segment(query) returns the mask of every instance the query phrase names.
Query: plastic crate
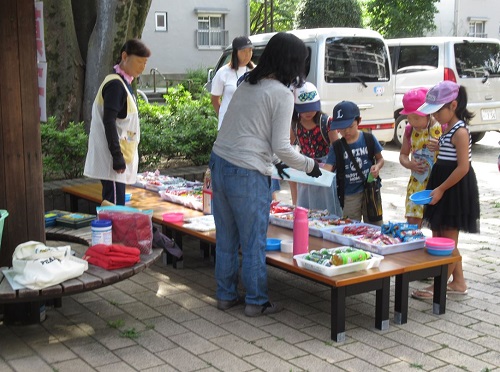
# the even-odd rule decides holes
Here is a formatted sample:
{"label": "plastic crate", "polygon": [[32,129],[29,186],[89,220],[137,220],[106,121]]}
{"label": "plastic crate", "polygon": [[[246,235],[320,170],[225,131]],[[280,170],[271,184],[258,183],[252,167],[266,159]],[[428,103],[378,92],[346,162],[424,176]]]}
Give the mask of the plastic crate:
{"label": "plastic crate", "polygon": [[0,248],[1,250],[2,237],[3,233],[4,221],[7,216],[8,218],[9,213],[5,210],[0,210]]}
{"label": "plastic crate", "polygon": [[[328,267],[324,266],[312,261],[306,260],[305,258],[309,253],[302,254],[293,256],[296,261],[298,266],[321,274],[330,277],[362,270],[366,270],[379,267],[381,260],[385,258],[380,255],[376,254],[372,254],[372,257],[369,259],[364,261],[349,263],[344,265],[338,266],[332,266]],[[343,246],[345,247],[340,247],[332,248],[328,249],[331,253],[339,250],[341,251],[349,247]]]}

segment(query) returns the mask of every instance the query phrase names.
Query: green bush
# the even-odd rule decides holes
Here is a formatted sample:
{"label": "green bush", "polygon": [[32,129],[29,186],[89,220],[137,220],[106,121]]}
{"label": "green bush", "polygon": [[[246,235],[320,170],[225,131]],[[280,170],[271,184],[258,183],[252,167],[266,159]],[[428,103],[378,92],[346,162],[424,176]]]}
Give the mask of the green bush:
{"label": "green bush", "polygon": [[75,123],[71,121],[65,130],[60,130],[58,126],[58,122],[55,117],[50,117],[46,123],[41,123],[41,137],[43,169],[43,174],[44,180],[79,178],[83,175],[83,169],[87,150],[88,136],[85,131],[85,126],[84,122]]}
{"label": "green bush", "polygon": [[140,101],[139,112],[141,124],[141,141],[139,147],[141,158],[140,169],[153,169],[159,166],[162,161],[180,157],[191,161],[196,165],[203,165],[208,163],[211,149],[217,135],[217,118],[210,101],[210,95],[205,91],[200,91],[198,100],[194,98],[184,85],[180,84],[170,90],[165,97],[166,105],[148,104]]}

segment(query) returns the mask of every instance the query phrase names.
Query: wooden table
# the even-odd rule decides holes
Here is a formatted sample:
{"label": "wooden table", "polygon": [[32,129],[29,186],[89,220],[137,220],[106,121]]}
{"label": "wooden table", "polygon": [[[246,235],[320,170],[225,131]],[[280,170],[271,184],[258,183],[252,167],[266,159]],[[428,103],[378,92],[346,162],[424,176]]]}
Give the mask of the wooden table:
{"label": "wooden table", "polygon": [[[126,192],[132,194],[131,201],[126,204],[128,206],[143,210],[153,210],[152,222],[162,226],[162,232],[167,235],[172,236],[178,246],[182,249],[182,235],[188,235],[197,238],[200,242],[200,246],[206,258],[209,256],[211,248],[215,245],[215,231],[205,232],[197,231],[183,227],[183,222],[168,222],[163,220],[163,213],[183,213],[185,218],[199,217],[205,215],[200,211],[196,210],[162,200],[158,193],[148,190],[127,185]],[[63,187],[62,191],[70,196],[70,208],[72,212],[78,212],[78,199],[83,199],[100,205],[102,202],[102,187],[100,183],[94,183],[90,184],[83,184]],[[171,257],[174,268],[180,266],[175,257]]]}
{"label": "wooden table", "polygon": [[[329,277],[299,267],[294,260],[291,253],[273,252],[267,252],[266,259],[267,264],[271,265],[331,287],[331,339],[339,342],[345,340],[345,297],[376,290],[375,327],[381,330],[387,329],[389,325],[389,312],[390,278],[394,275],[396,279],[395,296],[395,323],[402,324],[407,322],[409,288],[409,282],[429,277],[434,277],[434,288],[433,311],[436,315],[445,313],[446,301],[447,269],[449,264],[460,261],[461,257],[455,252],[450,256],[431,256],[422,249],[407,252],[386,255],[378,268]],[[150,191],[133,187],[127,187],[127,192],[132,192],[132,200],[129,205],[141,209],[153,209],[153,221],[173,231],[180,236],[186,234],[197,238],[214,246],[216,241],[215,232],[199,232],[183,227],[182,223],[165,222],[162,218],[163,213],[170,212],[182,212],[187,217],[193,217],[202,216],[201,212],[161,200],[158,194]],[[101,204],[101,184],[87,184],[76,186],[64,187],[63,191],[70,195],[73,208],[77,207],[78,198],[83,198]],[[288,240],[293,239],[293,231],[277,226],[269,225],[267,237]],[[339,245],[319,238],[309,236],[309,249],[331,248]]]}
{"label": "wooden table", "polygon": [[[395,301],[395,322],[399,324],[407,323],[409,287],[409,282],[434,276],[434,289],[433,310],[434,314],[444,314],[446,305],[447,269],[449,264],[460,261],[461,257],[456,252],[451,256],[431,256],[422,249],[401,253],[386,255],[377,268],[329,277],[299,267],[293,258],[291,253],[271,252],[266,253],[266,263],[271,265],[331,287],[331,338],[337,342],[345,340],[345,297],[376,290],[375,327],[381,330],[387,329],[389,325],[389,298],[390,276],[396,276]],[[270,225],[267,236],[284,240],[290,239],[291,231]],[[309,249],[333,248],[336,244],[319,238],[309,237]]]}

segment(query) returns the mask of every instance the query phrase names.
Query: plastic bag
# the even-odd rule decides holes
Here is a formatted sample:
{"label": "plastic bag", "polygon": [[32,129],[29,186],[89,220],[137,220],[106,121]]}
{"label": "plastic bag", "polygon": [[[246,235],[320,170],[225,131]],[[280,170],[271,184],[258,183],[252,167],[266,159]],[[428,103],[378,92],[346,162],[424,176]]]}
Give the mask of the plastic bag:
{"label": "plastic bag", "polygon": [[30,241],[17,246],[13,254],[12,264],[15,274],[13,279],[20,284],[28,288],[37,290],[58,284],[81,275],[88,269],[88,264],[85,260],[72,256],[70,246],[56,247],[47,247],[42,242]]}
{"label": "plastic bag", "polygon": [[121,244],[125,246],[138,248],[142,254],[152,254],[152,248],[153,235],[152,226],[152,218],[153,210],[142,211],[134,208],[122,206],[105,206],[105,207],[96,207],[98,219],[106,219],[112,221],[112,240],[113,244]]}
{"label": "plastic bag", "polygon": [[369,221],[380,221],[383,217],[383,213],[380,187],[381,187],[380,179],[378,178],[371,182],[365,182],[364,189],[364,195],[368,217]]}

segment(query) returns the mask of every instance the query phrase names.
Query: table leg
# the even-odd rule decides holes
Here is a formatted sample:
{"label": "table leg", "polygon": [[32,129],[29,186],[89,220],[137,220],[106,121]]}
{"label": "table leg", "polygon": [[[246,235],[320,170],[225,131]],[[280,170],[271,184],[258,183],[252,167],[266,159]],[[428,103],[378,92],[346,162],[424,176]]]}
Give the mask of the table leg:
{"label": "table leg", "polygon": [[[183,235],[182,232],[169,230],[166,226],[162,226],[162,233],[170,238],[174,240],[174,241],[179,247],[182,251],[182,239]],[[178,269],[183,268],[183,258],[179,259],[166,251],[165,252],[166,256],[166,260],[165,264],[172,264],[174,268]]]}
{"label": "table leg", "polygon": [[204,259],[208,259],[210,256],[210,243],[200,240],[200,248],[202,255],[202,256]]}
{"label": "table leg", "polygon": [[382,288],[377,290],[376,291],[376,306],[375,323],[375,327],[380,330],[387,330],[389,327],[389,313],[390,291],[390,278],[388,277],[382,279]]}
{"label": "table leg", "polygon": [[440,275],[434,277],[434,285],[433,306],[433,314],[444,314],[446,307],[446,292],[448,276],[448,265],[443,265],[440,267],[441,271]]}
{"label": "table leg", "polygon": [[345,341],[345,317],[346,295],[346,291],[345,287],[332,287],[331,292],[331,339],[337,342],[341,342]]}
{"label": "table leg", "polygon": [[78,212],[78,203],[79,199],[77,196],[70,194],[69,197],[70,207],[70,211],[73,212]]}
{"label": "table leg", "polygon": [[408,307],[409,285],[410,279],[408,274],[401,274],[396,276],[395,283],[395,293],[394,316],[394,322],[397,324],[407,324]]}

